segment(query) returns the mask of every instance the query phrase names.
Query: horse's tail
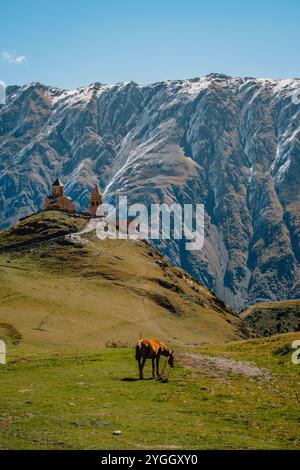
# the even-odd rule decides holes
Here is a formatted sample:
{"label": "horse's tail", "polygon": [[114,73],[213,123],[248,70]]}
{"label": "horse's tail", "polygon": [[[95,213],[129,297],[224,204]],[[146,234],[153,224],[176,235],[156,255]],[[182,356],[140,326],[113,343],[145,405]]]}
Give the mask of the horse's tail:
{"label": "horse's tail", "polygon": [[141,356],[142,345],[140,341],[136,344],[135,351],[135,359],[138,360],[139,360],[139,359]]}

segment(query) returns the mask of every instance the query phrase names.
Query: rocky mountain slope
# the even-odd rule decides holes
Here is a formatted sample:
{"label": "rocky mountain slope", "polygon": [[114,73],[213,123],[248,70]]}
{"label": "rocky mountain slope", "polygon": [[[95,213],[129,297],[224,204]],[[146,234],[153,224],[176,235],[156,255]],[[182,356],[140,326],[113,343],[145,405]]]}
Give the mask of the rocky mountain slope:
{"label": "rocky mountain slope", "polygon": [[107,201],[113,201],[117,194],[127,195],[130,202],[205,203],[206,218],[205,243],[202,252],[187,252],[182,243],[172,240],[159,248],[234,308],[240,309],[248,304],[270,299],[300,298],[299,266],[300,252],[299,170],[300,164],[300,105],[293,103],[292,97],[300,87],[300,79],[282,81],[248,78],[233,78],[216,73],[202,78],[169,81],[142,86],[132,83],[122,83],[110,86],[98,83],[74,90],[64,90],[35,83],[21,87],[8,87],[7,104],[0,107],[0,210],[2,228],[40,207],[54,177],[61,176],[66,183],[66,193],[74,198],[81,208],[88,205],[88,191],[98,179]]}
{"label": "rocky mountain slope", "polygon": [[58,350],[95,350],[108,344],[134,345],[141,335],[148,337],[158,337],[175,345],[191,345],[236,340],[250,337],[251,333],[242,320],[236,316],[211,292],[181,269],[174,266],[146,241],[118,240],[99,240],[93,231],[85,232],[86,220],[51,210],[34,215],[10,228],[0,232],[0,338],[5,340],[9,345],[23,351]]}

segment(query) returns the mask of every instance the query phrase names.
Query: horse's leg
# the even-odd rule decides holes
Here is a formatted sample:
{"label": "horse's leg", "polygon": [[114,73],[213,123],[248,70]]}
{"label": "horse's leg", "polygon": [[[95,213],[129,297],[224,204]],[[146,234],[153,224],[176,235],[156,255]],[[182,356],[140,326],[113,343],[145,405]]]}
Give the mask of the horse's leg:
{"label": "horse's leg", "polygon": [[157,355],[156,358],[156,369],[157,377],[159,377],[159,365],[160,355]]}
{"label": "horse's leg", "polygon": [[154,360],[156,359],[152,358],[152,376],[154,379],[155,375],[155,367]]}
{"label": "horse's leg", "polygon": [[140,377],[141,381],[143,378],[143,369],[146,361],[146,357],[144,357],[143,356],[142,361],[139,365]]}
{"label": "horse's leg", "polygon": [[139,375],[140,377],[141,371],[141,357],[138,357],[137,360],[138,361]]}

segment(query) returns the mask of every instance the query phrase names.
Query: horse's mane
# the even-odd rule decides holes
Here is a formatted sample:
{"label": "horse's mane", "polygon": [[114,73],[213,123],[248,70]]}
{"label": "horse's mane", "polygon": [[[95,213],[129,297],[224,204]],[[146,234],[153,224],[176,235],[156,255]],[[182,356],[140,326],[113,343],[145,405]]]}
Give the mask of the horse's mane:
{"label": "horse's mane", "polygon": [[172,350],[167,346],[163,343],[160,342],[160,346],[162,355],[166,356],[170,356],[172,354]]}

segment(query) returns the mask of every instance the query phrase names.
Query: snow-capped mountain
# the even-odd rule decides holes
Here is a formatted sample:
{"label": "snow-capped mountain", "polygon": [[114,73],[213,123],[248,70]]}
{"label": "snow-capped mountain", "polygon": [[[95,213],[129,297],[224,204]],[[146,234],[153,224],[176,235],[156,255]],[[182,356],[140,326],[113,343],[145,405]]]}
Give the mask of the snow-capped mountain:
{"label": "snow-capped mountain", "polygon": [[54,178],[60,175],[66,184],[66,191],[82,209],[88,206],[89,189],[98,181],[108,201],[119,194],[127,195],[130,202],[205,203],[206,218],[205,243],[201,252],[187,252],[181,242],[171,241],[160,247],[163,251],[235,308],[266,299],[280,299],[300,297],[299,267],[300,255],[300,105],[293,98],[300,88],[300,79],[280,80],[230,77],[218,74],[212,74],[201,78],[170,81],[141,86],[131,82],[112,85],[95,84],[73,90],[64,90],[35,83],[21,87],[7,87],[7,104],[0,106],[0,206],[2,227],[12,224],[19,218],[40,208]]}

